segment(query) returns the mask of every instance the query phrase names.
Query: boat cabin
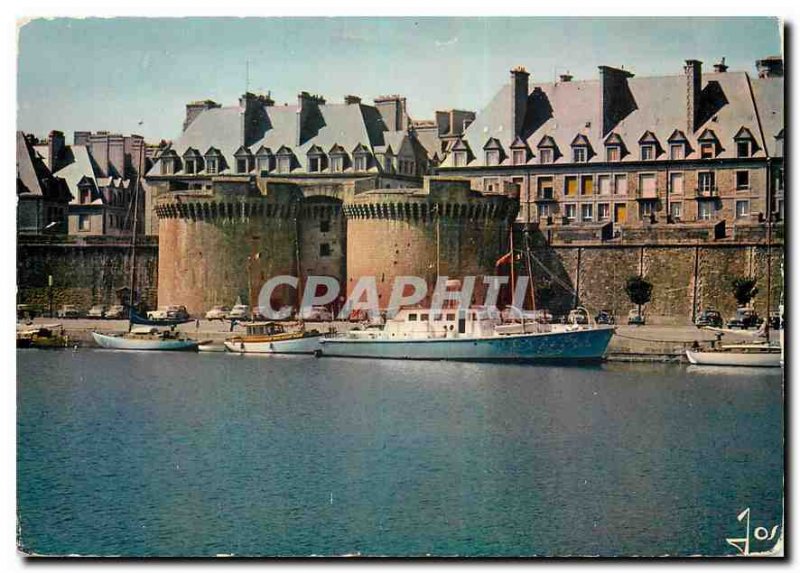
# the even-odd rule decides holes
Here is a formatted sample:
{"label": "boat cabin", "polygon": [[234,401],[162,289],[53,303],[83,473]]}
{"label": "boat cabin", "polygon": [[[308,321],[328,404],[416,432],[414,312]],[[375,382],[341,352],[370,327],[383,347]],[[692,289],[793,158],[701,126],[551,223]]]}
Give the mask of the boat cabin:
{"label": "boat cabin", "polygon": [[280,324],[273,322],[253,322],[245,324],[247,336],[271,336],[285,333],[285,328]]}
{"label": "boat cabin", "polygon": [[494,335],[494,327],[501,323],[498,318],[484,308],[444,308],[436,311],[428,309],[404,309],[398,312],[394,318],[387,320],[383,332],[385,337],[408,338],[437,338],[482,337]]}

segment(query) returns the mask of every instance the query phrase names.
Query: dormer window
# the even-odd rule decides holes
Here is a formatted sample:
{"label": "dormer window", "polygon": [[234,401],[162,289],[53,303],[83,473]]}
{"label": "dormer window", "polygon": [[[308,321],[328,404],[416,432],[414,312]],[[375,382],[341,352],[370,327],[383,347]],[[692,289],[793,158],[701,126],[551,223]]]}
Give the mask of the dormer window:
{"label": "dormer window", "polygon": [[685,158],[685,144],[680,143],[678,144],[672,143],[674,144],[670,144],[670,160],[681,160]]}
{"label": "dormer window", "polygon": [[641,160],[646,161],[651,161],[655,159],[655,146],[651,144],[645,144],[640,146],[640,152]]}
{"label": "dormer window", "polygon": [[467,151],[453,151],[454,161],[454,167],[463,167],[467,165]]}
{"label": "dormer window", "polygon": [[485,160],[485,166],[496,166],[500,165],[502,157],[501,156],[502,147],[499,141],[495,138],[490,138],[484,146]]}
{"label": "dormer window", "polygon": [[620,161],[624,153],[625,146],[623,141],[617,132],[611,132],[605,140],[606,156],[606,162],[616,162]]}
{"label": "dormer window", "polygon": [[640,160],[645,161],[654,161],[661,152],[661,148],[657,138],[651,131],[646,131],[638,141],[640,148]]}
{"label": "dormer window", "polygon": [[512,152],[513,165],[524,165],[526,162],[526,153],[524,149],[514,149]]}
{"label": "dormer window", "polygon": [[242,146],[236,151],[234,155],[236,162],[236,174],[248,174],[252,168],[253,161],[252,154],[246,147]]}
{"label": "dormer window", "polygon": [[702,134],[698,138],[698,142],[700,146],[700,155],[701,159],[711,159],[716,157],[719,149],[719,142],[714,132],[709,129],[705,129]]}
{"label": "dormer window", "polygon": [[354,170],[358,172],[364,172],[368,170],[369,158],[369,151],[363,145],[359,144],[353,151],[354,163]]}
{"label": "dormer window", "polygon": [[751,142],[748,140],[740,140],[736,142],[737,148],[737,157],[741,158],[750,157],[751,155]]}
{"label": "dormer window", "polygon": [[382,162],[384,172],[388,173],[392,173],[394,170],[394,158],[392,152],[387,152],[383,157],[383,164]]}
{"label": "dormer window", "polygon": [[587,161],[587,151],[586,147],[579,146],[573,148],[573,162],[578,163],[583,163]]}
{"label": "dormer window", "polygon": [[553,150],[549,148],[544,148],[539,150],[539,164],[549,164],[553,163]]}
{"label": "dormer window", "polygon": [[222,157],[220,152],[215,148],[211,147],[205,154],[205,165],[207,174],[218,174],[222,169]]}
{"label": "dormer window", "polygon": [[707,159],[714,158],[715,154],[714,149],[714,143],[700,143],[700,155],[702,159]]}
{"label": "dormer window", "polygon": [[315,145],[307,152],[308,166],[308,172],[314,173],[322,171],[325,167],[325,155],[321,148]]}
{"label": "dormer window", "polygon": [[524,140],[518,136],[511,145],[512,161],[513,165],[523,165],[527,163],[528,159],[528,147]]}
{"label": "dormer window", "polygon": [[195,149],[189,147],[183,155],[184,165],[184,172],[187,174],[196,174],[202,169],[201,156]]}
{"label": "dormer window", "polygon": [[620,147],[615,145],[613,146],[606,146],[606,162],[618,162],[620,159]]}
{"label": "dormer window", "polygon": [[291,173],[293,166],[294,154],[287,146],[283,146],[276,152],[277,174],[287,174]]}
{"label": "dormer window", "polygon": [[755,140],[750,130],[745,127],[741,127],[734,137],[734,139],[736,146],[736,156],[739,158],[744,158],[751,157],[754,153],[756,147],[755,144]]}
{"label": "dormer window", "polygon": [[485,161],[487,166],[495,166],[499,165],[500,161],[500,156],[499,151],[495,150],[487,150],[485,153]]}
{"label": "dormer window", "polygon": [[343,172],[347,166],[346,162],[347,158],[347,155],[344,149],[340,145],[336,144],[329,150],[329,154],[331,163],[331,171],[337,173]]}
{"label": "dormer window", "polygon": [[274,156],[269,148],[262,147],[257,152],[255,157],[256,163],[256,170],[259,175],[264,175],[274,169]]}
{"label": "dormer window", "polygon": [[574,163],[583,163],[588,162],[590,155],[590,151],[591,151],[588,139],[584,134],[580,134],[571,142],[572,152],[572,158]]}
{"label": "dormer window", "polygon": [[173,175],[179,168],[178,161],[178,157],[175,151],[170,149],[162,153],[160,158],[161,168],[161,175]]}

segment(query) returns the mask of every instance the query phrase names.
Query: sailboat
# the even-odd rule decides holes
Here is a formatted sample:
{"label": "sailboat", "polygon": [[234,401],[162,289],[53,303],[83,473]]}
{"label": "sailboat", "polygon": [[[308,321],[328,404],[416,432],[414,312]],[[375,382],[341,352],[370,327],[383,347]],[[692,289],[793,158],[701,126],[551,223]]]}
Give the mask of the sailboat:
{"label": "sailboat", "polygon": [[92,337],[101,348],[120,350],[151,351],[198,351],[198,342],[189,338],[184,334],[173,330],[177,323],[170,321],[162,326],[171,326],[170,330],[159,330],[154,322],[137,314],[133,307],[135,276],[136,239],[138,226],[138,212],[140,180],[144,175],[143,166],[144,151],[142,148],[134,195],[133,222],[131,248],[131,262],[129,300],[128,333],[103,333],[92,331]]}

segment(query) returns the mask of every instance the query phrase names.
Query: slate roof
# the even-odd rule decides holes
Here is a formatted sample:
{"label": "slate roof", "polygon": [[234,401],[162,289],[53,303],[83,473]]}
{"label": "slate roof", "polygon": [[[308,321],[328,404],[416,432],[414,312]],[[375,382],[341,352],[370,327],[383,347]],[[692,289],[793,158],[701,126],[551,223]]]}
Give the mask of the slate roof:
{"label": "slate roof", "polygon": [[17,131],[17,195],[24,197],[40,197],[44,199],[65,200],[69,199],[63,180],[53,175],[50,171],[42,157],[38,154],[35,148],[26,140],[25,135],[22,131]]}
{"label": "slate roof", "polygon": [[[774,155],[774,136],[783,127],[783,78],[752,79],[746,72],[703,73],[701,123],[693,134],[687,129],[686,80],[684,75],[652,77],[633,77],[627,80],[634,106],[610,131],[617,133],[630,152],[621,158],[621,162],[639,161],[638,141],[648,131],[652,132],[664,150],[668,150],[668,139],[676,129],[685,134],[691,149],[686,159],[699,158],[698,135],[706,129],[712,130],[721,144],[719,158],[733,158],[736,153],[733,137],[743,126],[753,133],[758,143],[754,157],[765,157],[765,138],[768,151]],[[539,141],[548,136],[554,140],[560,152],[555,164],[571,162],[570,144],[581,135],[585,136],[595,153],[587,163],[605,162],[604,147],[600,104],[600,79],[594,80],[531,84],[522,135],[535,155]],[[489,138],[496,137],[507,150],[515,138],[511,117],[511,84],[505,84],[465,131],[464,139],[472,150],[482,150]],[[484,166],[485,157],[481,151],[467,167]],[[756,104],[765,133],[763,139],[758,124]],[[451,153],[441,166],[454,166]],[[662,153],[655,160],[665,160],[669,153]],[[512,158],[508,157],[501,164],[510,164]]]}
{"label": "slate roof", "polygon": [[[315,146],[327,151],[339,144],[350,157],[359,144],[373,152],[383,152],[389,143],[396,155],[404,140],[410,138],[405,131],[389,132],[376,108],[362,104],[322,104],[318,106],[319,114],[313,121],[313,127],[303,127],[304,141],[298,146],[298,105],[264,106],[260,104],[254,104],[262,107],[263,115],[259,122],[259,135],[246,146],[255,155],[263,146],[276,154],[282,147],[290,149],[300,166],[292,171],[298,173],[308,172],[308,152]],[[238,105],[203,110],[180,136],[174,139],[171,148],[181,157],[188,148],[198,149],[202,155],[212,146],[220,150],[225,159],[219,174],[234,174],[236,165],[233,155],[243,144],[242,125],[242,108]],[[160,175],[160,161],[156,160],[147,175]],[[351,165],[344,172],[353,172]],[[370,170],[374,171],[378,168],[373,166]]]}

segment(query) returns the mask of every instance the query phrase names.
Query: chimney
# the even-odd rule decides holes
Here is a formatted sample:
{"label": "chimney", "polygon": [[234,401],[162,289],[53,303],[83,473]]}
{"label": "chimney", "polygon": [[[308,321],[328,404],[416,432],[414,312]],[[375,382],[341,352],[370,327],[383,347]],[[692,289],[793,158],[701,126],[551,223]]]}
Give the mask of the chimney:
{"label": "chimney", "polygon": [[117,175],[124,177],[125,175],[125,152],[124,148],[125,142],[123,136],[118,134],[108,135],[108,149],[109,163],[113,168]]}
{"label": "chimney", "polygon": [[518,66],[511,70],[511,83],[512,87],[511,94],[511,126],[513,129],[513,134],[516,136],[521,134],[524,122],[527,107],[528,91],[529,74],[523,66]]}
{"label": "chimney", "polygon": [[104,131],[100,131],[89,136],[89,150],[92,157],[100,169],[102,176],[108,176],[109,166],[109,139],[108,132]]}
{"label": "chimney", "polygon": [[59,169],[62,161],[65,144],[65,140],[63,132],[54,130],[49,133],[47,143],[48,148],[47,165],[48,169],[53,173]]}
{"label": "chimney", "polygon": [[725,63],[725,57],[722,57],[721,61],[715,64],[714,64],[713,68],[715,73],[724,73],[728,70],[728,66]]}
{"label": "chimney", "polygon": [[316,135],[323,124],[319,106],[326,103],[323,97],[316,95],[312,95],[305,91],[297,95],[297,140],[296,145],[302,145],[306,141]]}
{"label": "chimney", "polygon": [[756,61],[756,66],[759,78],[784,77],[784,64],[781,56],[771,56],[766,58]]}
{"label": "chimney", "polygon": [[204,100],[200,101],[194,101],[186,104],[186,111],[185,120],[183,124],[184,133],[191,123],[204,111],[209,109],[222,107],[219,104],[211,100]]}
{"label": "chimney", "polygon": [[353,105],[360,104],[361,102],[361,98],[357,96],[353,95],[346,95],[344,98],[344,103],[348,105]]}
{"label": "chimney", "polygon": [[599,66],[600,80],[600,112],[602,137],[606,136],[622,118],[626,116],[635,108],[635,104],[632,100],[628,83],[628,79],[634,77],[634,74],[625,70],[606,66]]}
{"label": "chimney", "polygon": [[700,103],[702,87],[702,62],[697,60],[686,60],[684,69],[686,80],[686,102],[687,128],[690,133],[694,133],[699,126],[699,119]]}
{"label": "chimney", "polygon": [[388,131],[405,131],[408,126],[408,120],[406,112],[406,98],[396,95],[384,96],[374,99],[375,105],[382,117],[387,127]]}
{"label": "chimney", "polygon": [[73,145],[79,145],[84,146],[89,145],[89,140],[92,132],[84,131],[75,131],[73,135]]}
{"label": "chimney", "polygon": [[563,74],[559,75],[559,81],[563,83],[567,83],[572,81],[573,77],[573,75],[566,73],[567,74]]}

